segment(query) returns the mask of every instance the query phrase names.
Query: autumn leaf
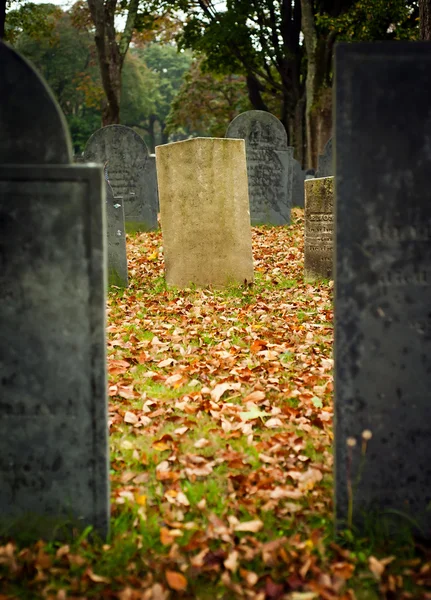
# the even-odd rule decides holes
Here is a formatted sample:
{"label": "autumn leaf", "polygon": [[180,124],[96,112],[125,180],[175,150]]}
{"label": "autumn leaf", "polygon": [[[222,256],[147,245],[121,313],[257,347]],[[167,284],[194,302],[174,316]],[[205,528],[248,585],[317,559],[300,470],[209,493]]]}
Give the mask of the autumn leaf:
{"label": "autumn leaf", "polygon": [[187,588],[187,581],[185,577],[180,573],[175,571],[165,570],[165,574],[167,582],[170,588],[176,591],[185,591]]}
{"label": "autumn leaf", "polygon": [[226,383],[221,383],[216,385],[210,394],[214,402],[218,402],[225,392],[229,390],[236,390],[240,389],[241,385],[233,383],[225,382]]}
{"label": "autumn leaf", "polygon": [[251,532],[255,533],[261,530],[263,526],[263,521],[257,519],[255,520],[240,523],[235,526],[235,531],[244,532]]}

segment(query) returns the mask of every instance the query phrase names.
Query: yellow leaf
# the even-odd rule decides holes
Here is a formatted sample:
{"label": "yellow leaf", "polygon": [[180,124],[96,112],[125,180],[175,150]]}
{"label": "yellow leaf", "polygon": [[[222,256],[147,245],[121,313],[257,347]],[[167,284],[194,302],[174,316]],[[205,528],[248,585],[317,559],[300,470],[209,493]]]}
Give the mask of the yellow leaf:
{"label": "yellow leaf", "polygon": [[146,506],[147,500],[147,496],[143,494],[139,495],[136,495],[135,498],[137,504],[141,506]]}

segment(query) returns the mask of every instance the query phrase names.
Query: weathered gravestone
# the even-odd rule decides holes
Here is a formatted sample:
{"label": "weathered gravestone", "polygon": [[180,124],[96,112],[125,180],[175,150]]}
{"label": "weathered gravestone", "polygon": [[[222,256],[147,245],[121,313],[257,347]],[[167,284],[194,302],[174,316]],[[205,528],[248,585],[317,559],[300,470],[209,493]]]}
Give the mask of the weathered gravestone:
{"label": "weathered gravestone", "polygon": [[105,364],[105,299],[103,181],[100,166],[71,166],[71,147],[65,121],[49,90],[32,68],[14,51],[0,42],[0,225],[0,519],[0,532],[41,536],[58,535],[62,525],[94,526],[103,536],[107,533],[109,514],[106,371]]}
{"label": "weathered gravestone", "polygon": [[172,143],[156,147],[158,181],[166,276],[167,285],[186,287],[192,284],[199,286],[215,285],[219,287],[234,283],[252,282],[253,278],[253,265],[251,243],[251,233],[244,140],[197,138],[190,140]]}
{"label": "weathered gravestone", "polygon": [[148,150],[144,141],[133,129],[120,125],[110,125],[97,130],[90,138],[85,146],[84,157],[86,162],[108,163],[110,181],[115,195],[123,197],[126,231],[131,232],[152,230],[157,228],[157,204],[148,181],[147,166],[149,159]]}
{"label": "weathered gravestone", "polygon": [[251,221],[252,225],[266,224],[273,225],[280,225],[289,224],[292,201],[293,148],[287,146],[287,135],[284,127],[278,118],[267,112],[253,110],[238,115],[230,124],[226,133],[226,138],[244,139],[246,144],[247,166]]}
{"label": "weathered gravestone", "polygon": [[333,203],[334,194],[333,177],[326,178],[314,178],[305,180],[304,184],[305,190],[305,229],[304,252],[304,276],[306,280],[311,281],[317,279],[332,278],[333,254]]}
{"label": "weathered gravestone", "polygon": [[330,177],[334,175],[333,158],[332,142],[332,138],[330,138],[324,147],[323,154],[319,155],[318,162],[318,168],[316,174],[316,178]]}
{"label": "weathered gravestone", "polygon": [[126,239],[123,202],[123,197],[115,197],[112,187],[108,180],[106,183],[106,210],[107,232],[107,247],[108,285],[114,285],[120,287],[128,287],[128,271],[126,245]]}
{"label": "weathered gravestone", "polygon": [[[431,206],[429,198],[431,163],[431,55],[429,43],[391,43],[339,44],[336,50],[336,275],[336,514],[344,522],[353,503],[353,521],[361,525],[363,512],[390,510],[414,519],[426,537],[431,538],[431,513],[428,509],[431,501],[431,422],[430,417],[431,355]],[[365,430],[365,444],[371,431],[361,470],[361,436]],[[353,498],[348,493],[348,481],[355,485]]]}

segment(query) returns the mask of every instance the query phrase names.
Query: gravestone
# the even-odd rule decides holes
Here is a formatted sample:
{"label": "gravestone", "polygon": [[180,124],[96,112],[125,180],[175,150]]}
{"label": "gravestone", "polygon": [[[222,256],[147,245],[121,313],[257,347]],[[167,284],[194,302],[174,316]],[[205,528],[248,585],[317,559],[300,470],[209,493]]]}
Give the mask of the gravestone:
{"label": "gravestone", "polygon": [[156,147],[157,170],[166,277],[168,285],[184,288],[190,285],[223,287],[231,283],[240,284],[253,281],[253,266],[245,149],[244,140],[206,138],[196,138],[172,143]]}
{"label": "gravestone", "polygon": [[108,272],[108,286],[113,285],[124,288],[128,286],[128,271],[126,247],[126,237],[124,216],[123,201],[123,197],[115,197],[112,187],[108,181],[106,181],[106,210],[107,232],[107,250]]}
{"label": "gravestone", "polygon": [[307,281],[332,277],[333,255],[333,203],[334,194],[333,177],[315,178],[305,180],[304,184],[305,190],[305,228],[304,251],[304,276]]}
{"label": "gravestone", "polygon": [[71,165],[71,146],[64,118],[46,85],[29,64],[8,46],[0,42],[0,214],[0,474],[0,532],[10,535],[52,536],[61,534],[62,526],[93,526],[102,536],[107,534],[109,520],[109,499],[105,346],[105,300],[103,176],[100,167]]}
{"label": "gravestone", "polygon": [[300,163],[296,159],[292,159],[292,205],[297,207],[304,208],[304,186],[305,174]]}
{"label": "gravestone", "polygon": [[111,185],[115,196],[123,197],[126,231],[131,232],[152,230],[157,228],[157,207],[155,198],[147,179],[148,150],[144,141],[133,129],[120,125],[109,125],[98,130],[89,138],[84,151],[85,162],[107,163]]}
{"label": "gravestone", "polygon": [[293,148],[287,146],[287,135],[285,129],[280,120],[268,112],[252,110],[241,114],[234,118],[230,124],[226,133],[226,138],[244,139],[246,144],[247,168],[250,205],[251,225],[257,225],[265,224],[272,225],[282,225],[289,224],[292,201]]}
{"label": "gravestone", "polygon": [[[431,501],[431,421],[429,417],[431,376],[431,207],[429,199],[431,163],[431,56],[429,43],[388,42],[367,44],[339,44],[336,50],[336,130],[335,145],[336,167],[336,398],[336,513],[339,522],[345,521],[353,503],[353,521],[359,525],[372,510],[397,512],[400,523],[412,518],[419,526],[421,535],[431,539],[431,513],[428,509]],[[357,482],[353,500],[348,491],[348,480]],[[366,443],[367,447],[361,464],[361,446]]]}
{"label": "gravestone", "polygon": [[330,138],[324,147],[323,154],[319,155],[318,162],[318,168],[315,176],[318,178],[329,177],[334,175],[333,159],[332,142],[332,138]]}

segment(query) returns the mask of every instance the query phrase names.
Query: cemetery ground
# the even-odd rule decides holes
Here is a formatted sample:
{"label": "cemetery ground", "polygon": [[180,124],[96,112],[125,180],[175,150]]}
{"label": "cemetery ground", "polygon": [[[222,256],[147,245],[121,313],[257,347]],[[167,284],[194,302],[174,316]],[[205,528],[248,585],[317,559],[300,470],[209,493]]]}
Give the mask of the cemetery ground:
{"label": "cemetery ground", "polygon": [[[370,522],[370,535],[360,535],[347,526],[334,538],[332,489],[333,485],[332,282],[309,284],[303,282],[303,211],[295,209],[291,227],[253,228],[255,284],[227,290],[167,290],[164,284],[162,238],[159,232],[128,236],[129,289],[110,291],[108,301],[108,348],[112,507],[111,533],[108,540],[97,540],[88,530],[69,541],[32,543],[4,539],[0,551],[0,599],[21,598],[58,600],[96,598],[126,600],[184,598],[242,598],[276,600],[431,598],[431,551],[401,530],[395,536],[386,536],[378,521]],[[366,438],[361,446],[351,447],[352,452],[362,452],[366,469]],[[352,500],[359,476],[352,473]]]}

